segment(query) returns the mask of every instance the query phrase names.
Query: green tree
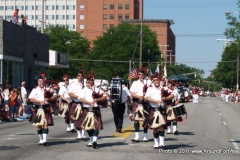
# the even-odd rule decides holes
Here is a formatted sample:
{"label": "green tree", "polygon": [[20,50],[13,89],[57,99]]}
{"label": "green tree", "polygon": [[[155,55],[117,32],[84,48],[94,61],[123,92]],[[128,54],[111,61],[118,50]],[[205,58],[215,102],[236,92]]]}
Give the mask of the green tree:
{"label": "green tree", "polygon": [[223,87],[232,88],[237,86],[233,84],[236,84],[236,62],[237,50],[237,46],[236,44],[232,44],[225,48],[225,49],[222,55],[222,57],[220,62],[218,62],[217,67],[212,71],[212,75],[214,75],[214,80],[219,83],[222,84]]}
{"label": "green tree", "polygon": [[[85,57],[86,55],[90,53],[90,41],[85,38],[78,32],[70,30],[67,28],[63,26],[58,25],[54,26],[50,25],[47,29],[44,30],[44,34],[48,35],[49,37],[50,46],[49,48],[69,55],[69,59],[77,59]],[[69,69],[51,68],[48,69],[48,76],[50,79],[61,80],[62,77],[61,77],[64,73],[68,73],[70,77],[76,77],[77,71],[81,69],[82,69],[82,63],[79,61],[70,61],[69,65]]]}
{"label": "green tree", "polygon": [[[125,79],[127,79],[129,72],[129,60],[133,59],[135,63],[136,68],[138,68],[138,64],[140,55],[140,25],[135,25],[127,23],[121,23],[116,27],[108,29],[104,34],[93,41],[93,46],[92,51],[88,58],[94,60],[99,60],[99,62],[84,63],[88,71],[93,68],[96,74],[96,78],[108,79],[115,75],[114,74],[118,73]],[[148,26],[143,25],[142,52],[142,58],[143,66],[147,68],[147,61],[156,62],[160,61],[160,53],[156,33],[150,30]],[[113,63],[112,61],[118,61]]]}

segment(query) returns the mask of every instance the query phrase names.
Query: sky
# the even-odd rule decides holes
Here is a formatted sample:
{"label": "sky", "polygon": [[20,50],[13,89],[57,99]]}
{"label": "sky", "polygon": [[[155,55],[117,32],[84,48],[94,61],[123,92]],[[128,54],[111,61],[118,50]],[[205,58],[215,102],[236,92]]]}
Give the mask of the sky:
{"label": "sky", "polygon": [[[174,21],[174,23],[171,27],[176,39],[176,63],[180,63],[192,67],[203,70],[205,73],[202,78],[206,78],[211,75],[211,70],[215,69],[217,65],[217,62],[221,61],[221,56],[223,51],[223,47],[224,41],[217,42],[217,38],[226,39],[224,32],[227,27],[229,27],[226,20],[225,11],[239,12],[237,5],[237,0],[144,0],[144,12],[143,10],[144,19],[169,19]],[[239,15],[235,14],[236,18]]]}

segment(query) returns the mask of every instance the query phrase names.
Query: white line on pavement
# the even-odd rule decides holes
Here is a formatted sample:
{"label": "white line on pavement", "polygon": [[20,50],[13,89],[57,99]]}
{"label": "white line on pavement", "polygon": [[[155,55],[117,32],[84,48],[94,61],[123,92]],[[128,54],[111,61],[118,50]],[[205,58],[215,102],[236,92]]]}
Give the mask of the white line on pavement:
{"label": "white line on pavement", "polygon": [[222,124],[227,125],[225,121],[222,122],[224,123]]}
{"label": "white line on pavement", "polygon": [[221,116],[220,112],[219,115]]}
{"label": "white line on pavement", "polygon": [[238,145],[237,144],[234,139],[231,139],[231,141],[233,145],[235,148],[236,149],[240,149]]}

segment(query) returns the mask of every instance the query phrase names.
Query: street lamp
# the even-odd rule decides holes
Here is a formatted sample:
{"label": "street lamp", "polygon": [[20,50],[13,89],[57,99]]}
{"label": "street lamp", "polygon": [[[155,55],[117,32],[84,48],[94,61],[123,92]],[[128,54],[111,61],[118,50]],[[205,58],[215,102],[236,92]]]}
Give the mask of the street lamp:
{"label": "street lamp", "polygon": [[[237,81],[236,88],[238,91],[239,85],[239,51],[238,47],[239,49],[238,42],[232,40],[226,39],[217,39],[218,43],[219,41],[230,42],[237,44]],[[225,48],[227,46],[224,46],[224,50]]]}

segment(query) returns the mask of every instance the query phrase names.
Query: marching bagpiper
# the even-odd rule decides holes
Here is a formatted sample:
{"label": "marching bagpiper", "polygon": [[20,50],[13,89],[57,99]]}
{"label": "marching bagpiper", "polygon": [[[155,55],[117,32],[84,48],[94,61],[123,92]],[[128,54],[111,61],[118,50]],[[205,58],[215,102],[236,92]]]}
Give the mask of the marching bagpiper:
{"label": "marching bagpiper", "polygon": [[45,95],[47,94],[45,88],[44,90],[45,80],[44,78],[40,76],[38,79],[38,84],[31,92],[29,96],[30,101],[33,103],[32,111],[32,115],[30,119],[28,120],[34,125],[37,127],[37,131],[40,140],[38,144],[41,145],[48,146],[47,140],[47,136],[49,132],[48,126],[53,126],[54,124],[51,111],[50,108],[49,102],[54,101],[56,101],[57,97],[57,94],[55,93],[51,96],[53,97],[46,98]]}
{"label": "marching bagpiper", "polygon": [[[130,89],[130,92],[133,100],[133,104],[131,108],[132,116],[130,116],[130,119],[134,121],[135,135],[135,137],[130,141],[135,142],[139,142],[139,132],[140,124],[139,122],[144,120],[146,116],[147,112],[148,103],[144,98],[147,88],[148,87],[151,85],[151,81],[147,79],[146,78],[147,69],[143,68],[139,71],[138,77],[139,75],[139,79],[133,82]],[[143,142],[148,142],[148,139],[147,134],[148,128],[144,128]],[[139,112],[140,114],[140,115],[138,114]]]}
{"label": "marching bagpiper", "polygon": [[99,130],[103,130],[103,127],[99,102],[106,102],[107,100],[107,96],[103,91],[98,88],[94,87],[94,80],[93,76],[89,75],[87,79],[86,86],[82,92],[80,92],[78,99],[83,103],[83,107],[81,116],[80,116],[79,120],[76,121],[76,127],[79,127],[87,131],[89,136],[89,142],[87,146],[96,149],[98,148],[97,141],[98,140]]}
{"label": "marching bagpiper", "polygon": [[64,74],[63,77],[64,85],[61,86],[58,94],[60,96],[62,104],[61,102],[61,105],[60,116],[65,118],[65,122],[67,125],[66,131],[69,132],[71,132],[70,123],[71,116],[70,118],[68,112],[69,112],[71,103],[71,99],[69,95],[68,96],[69,86],[69,78],[67,74]]}
{"label": "marching bagpiper", "polygon": [[[81,92],[84,88],[85,87],[84,80],[84,71],[82,70],[78,72],[77,77],[77,82],[74,82],[71,84],[70,85],[68,93],[71,98],[72,103],[71,104],[69,111],[69,115],[68,116],[70,119],[70,124],[71,132],[73,133],[75,132],[74,125],[75,121],[72,117],[74,114],[77,107],[81,107],[79,106],[83,104],[81,103],[83,102],[79,101],[78,96],[79,92]],[[77,130],[77,140],[86,140],[85,134],[85,130],[80,130],[80,128],[76,128]]]}
{"label": "marching bagpiper", "polygon": [[155,75],[152,75],[153,86],[148,88],[148,89],[145,96],[146,100],[148,100],[150,105],[149,113],[147,117],[144,121],[143,126],[148,128],[153,129],[154,143],[155,141],[154,148],[155,149],[159,149],[159,148],[163,149],[164,147],[164,127],[166,123],[166,107],[165,102],[173,99],[175,95],[171,94],[167,95],[169,96],[164,96],[163,91],[168,91],[167,89],[160,86],[161,77],[157,74],[153,74]]}

